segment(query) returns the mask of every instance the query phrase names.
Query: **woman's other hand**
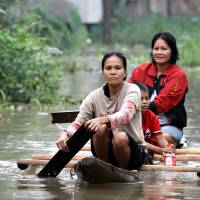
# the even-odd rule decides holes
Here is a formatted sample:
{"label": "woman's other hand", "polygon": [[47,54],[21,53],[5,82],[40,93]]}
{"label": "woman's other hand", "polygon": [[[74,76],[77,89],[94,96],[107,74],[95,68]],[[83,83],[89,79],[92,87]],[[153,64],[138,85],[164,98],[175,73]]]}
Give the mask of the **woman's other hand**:
{"label": "woman's other hand", "polygon": [[66,152],[70,151],[68,145],[67,147],[67,142],[71,136],[68,132],[64,131],[66,132],[63,132],[56,142],[57,147],[61,150],[65,151]]}

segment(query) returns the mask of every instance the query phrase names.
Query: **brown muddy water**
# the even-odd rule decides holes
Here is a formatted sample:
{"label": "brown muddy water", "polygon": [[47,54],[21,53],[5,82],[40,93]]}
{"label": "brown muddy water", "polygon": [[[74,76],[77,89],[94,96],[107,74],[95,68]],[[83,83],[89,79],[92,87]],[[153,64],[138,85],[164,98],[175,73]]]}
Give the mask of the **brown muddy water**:
{"label": "brown muddy water", "polygon": [[[124,200],[140,199],[151,200],[196,200],[200,199],[200,179],[195,173],[169,172],[138,172],[138,177],[135,182],[128,184],[122,184],[118,183],[112,184],[90,184],[78,182],[75,176],[72,178],[69,170],[63,170],[57,178],[40,179],[35,176],[40,168],[31,168],[23,172],[17,168],[16,159],[23,158],[31,158],[31,154],[36,154],[55,153],[57,150],[55,142],[61,132],[50,123],[51,118],[48,112],[54,111],[58,111],[53,108],[49,108],[47,113],[41,110],[33,111],[26,110],[19,112],[4,109],[0,111],[3,119],[0,123],[0,200],[24,200],[33,199],[54,200],[52,199],[85,200],[115,199]],[[188,127],[183,130],[188,141],[188,147],[193,148],[200,148],[200,109],[199,105],[200,93],[200,69],[188,70],[190,82],[190,90],[187,96],[186,104],[188,115]],[[76,97],[82,97],[102,83],[100,72],[91,73],[87,72],[81,72],[71,75],[67,75],[63,83],[61,93],[70,94]],[[200,166],[199,162],[189,162],[188,165],[196,166]]]}

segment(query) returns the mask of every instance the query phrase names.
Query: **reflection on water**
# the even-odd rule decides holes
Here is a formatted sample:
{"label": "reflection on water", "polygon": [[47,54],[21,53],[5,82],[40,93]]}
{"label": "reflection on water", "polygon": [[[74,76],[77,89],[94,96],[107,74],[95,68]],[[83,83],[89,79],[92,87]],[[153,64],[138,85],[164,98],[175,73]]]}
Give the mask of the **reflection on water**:
{"label": "reflection on water", "polygon": [[[56,153],[57,149],[54,142],[60,134],[59,130],[50,124],[51,119],[48,113],[30,111],[18,112],[8,110],[4,110],[0,112],[4,120],[0,122],[0,186],[1,200],[18,199],[58,199],[81,200],[86,199],[90,200],[107,199],[118,199],[122,200],[135,199],[155,200],[180,199],[199,199],[200,193],[199,189],[200,185],[200,178],[196,176],[196,173],[154,172],[138,172],[138,181],[130,184],[90,184],[78,182],[75,177],[71,178],[69,170],[63,170],[57,178],[39,179],[35,175],[41,168],[31,168],[25,171],[20,171],[16,165],[16,159],[21,158],[30,158],[32,154]],[[186,103],[188,115],[188,126],[184,131],[190,148],[199,148],[200,138],[199,134],[200,126],[199,90],[200,80],[199,78],[200,72],[191,70],[188,74],[190,78],[190,90],[188,94]],[[73,75],[66,75],[66,81],[63,83],[61,92],[65,94],[69,94],[79,98],[85,96],[89,92],[103,83],[100,74],[96,72],[91,74],[88,72],[81,72]],[[54,108],[49,108],[49,112],[54,111]],[[197,165],[200,163],[190,162],[193,165]]]}
{"label": "reflection on water", "polygon": [[33,176],[34,177],[30,177],[26,176],[29,178],[25,179],[17,180],[17,193],[15,194],[17,198],[26,199],[29,197],[37,199],[73,199],[73,195],[74,187],[73,181],[69,183],[69,182],[64,181],[52,178],[46,179],[37,179]]}
{"label": "reflection on water", "polygon": [[[199,193],[194,192],[199,190],[198,185],[192,184],[191,186],[187,186],[187,179],[185,182],[179,181],[177,175],[174,175],[174,178],[166,178],[166,172],[162,178],[162,173],[159,173],[159,179],[154,180],[157,174],[151,173],[151,176],[148,176],[148,178],[142,177],[140,182],[137,182],[129,184],[102,184],[98,185],[84,184],[80,184],[78,188],[75,188],[75,196],[77,200],[89,199],[121,199],[126,200],[139,199],[152,200],[163,199],[161,200],[170,199],[185,199],[186,195],[188,191],[194,193],[193,197],[190,193],[190,199],[199,199]],[[189,179],[189,184],[194,182]],[[195,177],[190,177],[191,179]]]}

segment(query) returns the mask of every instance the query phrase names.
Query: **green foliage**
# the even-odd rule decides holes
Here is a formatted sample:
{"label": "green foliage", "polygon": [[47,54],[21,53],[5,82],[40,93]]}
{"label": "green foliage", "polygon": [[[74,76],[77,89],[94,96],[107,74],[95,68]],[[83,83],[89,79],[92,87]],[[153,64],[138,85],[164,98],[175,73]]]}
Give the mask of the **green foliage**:
{"label": "green foliage", "polygon": [[63,50],[64,49],[75,49],[84,46],[87,38],[88,37],[86,29],[81,23],[79,15],[75,11],[71,10],[69,13],[68,22],[64,22],[61,18],[55,15],[51,9],[44,5],[37,5],[33,7],[31,11],[25,13],[19,17],[15,19],[15,24],[18,26],[26,26],[28,30],[29,31],[35,35],[44,37],[48,40],[46,42],[50,45],[55,46]]}
{"label": "green foliage", "polygon": [[[0,32],[0,105],[9,105],[5,102],[23,102],[38,106],[45,103],[50,103],[55,102],[58,96],[59,82],[63,77],[63,67],[61,67],[61,63],[65,57],[69,56],[72,57],[72,52],[81,52],[81,48],[84,47],[87,36],[86,28],[81,23],[80,18],[77,13],[71,10],[69,14],[68,24],[54,14],[45,6],[34,6],[31,11],[27,12],[13,20],[7,20],[8,23],[1,24],[5,26]],[[65,50],[67,52],[67,56],[60,56],[61,52],[56,48],[52,48],[49,46],[55,46]],[[69,103],[73,101],[68,97],[64,97],[63,101]],[[71,61],[71,59],[66,61],[66,67]],[[76,62],[75,68],[79,67],[80,63]]]}
{"label": "green foliage", "polygon": [[13,4],[16,0],[0,0],[0,24],[5,24],[7,23],[7,19],[9,16],[7,14],[7,10],[9,7],[9,6]]}
{"label": "green foliage", "polygon": [[114,41],[116,41],[125,42],[127,45],[142,44],[149,46],[153,35],[158,32],[163,31],[168,31],[172,30],[173,32],[173,25],[169,19],[165,17],[155,13],[151,13],[147,16],[145,16],[141,17],[138,21],[134,21],[127,17],[128,16],[123,14],[125,13],[119,11],[119,13],[116,12],[117,19],[116,17],[113,30],[113,35]]}
{"label": "green foliage", "polygon": [[180,58],[181,58],[180,62],[182,65],[195,66],[199,66],[200,64],[199,50],[200,40],[200,35],[196,33],[191,33],[190,35],[186,34],[181,37],[181,41],[179,46],[180,52]]}
{"label": "green foliage", "polygon": [[78,48],[84,46],[86,42],[87,36],[88,38],[87,32],[85,28],[81,23],[79,15],[74,11],[71,11],[70,13],[69,24],[70,28],[71,26],[71,36],[68,41],[69,45],[71,48],[74,47]]}
{"label": "green foliage", "polygon": [[[59,86],[59,81],[62,77],[63,70],[61,66],[60,62],[64,63],[67,69],[71,71],[82,69],[88,67],[87,59],[89,54],[95,57],[100,53],[100,59],[111,47],[100,45],[102,35],[101,24],[90,27],[90,33],[93,43],[86,46],[86,41],[88,37],[88,33],[85,27],[81,22],[78,14],[72,10],[68,13],[68,17],[67,22],[59,17],[48,7],[44,5],[39,5],[33,6],[31,10],[10,21],[7,14],[7,8],[16,0],[2,0],[0,3],[0,22],[5,28],[0,30],[0,104],[10,101],[15,102],[30,102],[35,105],[39,105],[42,103],[49,103],[56,100],[56,96]],[[151,40],[154,34],[160,31],[168,31],[173,33],[176,37],[181,59],[178,64],[182,66],[193,66],[200,65],[200,58],[198,54],[200,43],[200,15],[192,18],[181,17],[171,18],[167,18],[161,15],[154,13],[142,17],[138,20],[134,21],[128,17],[127,11],[121,0],[111,0],[113,7],[111,7],[111,16],[112,40],[114,49],[118,49],[124,52],[128,59],[128,63],[132,65],[145,62],[149,59]],[[77,103],[67,95],[59,100],[68,103]],[[57,48],[61,49],[67,54],[60,56],[61,52]],[[93,46],[95,42],[100,46]],[[54,46],[58,48],[49,47]]]}
{"label": "green foliage", "polygon": [[[170,32],[174,34],[177,40],[177,44],[179,48],[180,55],[180,59],[179,64],[184,65],[195,66],[200,65],[200,58],[198,55],[198,51],[200,44],[200,15],[192,18],[182,16],[180,17],[168,18],[156,13],[150,13],[149,15],[141,17],[138,21],[134,21],[127,17],[126,10],[118,10],[116,9],[112,19],[112,29],[113,43],[119,43],[124,44],[130,48],[135,47],[137,48],[138,46],[143,45],[148,48],[150,54],[150,47],[152,36],[158,32],[165,31]],[[142,56],[143,52],[146,53],[146,51],[141,51],[140,54],[144,59],[145,62],[147,58],[146,56]],[[137,57],[135,53],[134,51],[133,54]]]}
{"label": "green foliage", "polygon": [[0,3],[0,8],[3,8],[1,9],[6,10],[9,6],[15,2],[15,0],[1,0]]}
{"label": "green foliage", "polygon": [[53,101],[57,92],[59,86],[59,82],[62,71],[57,58],[61,53],[58,49],[47,46],[42,38],[33,38],[31,34],[28,33],[22,29],[19,28],[12,31],[5,30],[1,29],[0,32],[0,85],[1,91],[0,100],[5,100],[15,102],[23,102],[28,103],[34,98],[38,99],[41,103],[48,103]]}

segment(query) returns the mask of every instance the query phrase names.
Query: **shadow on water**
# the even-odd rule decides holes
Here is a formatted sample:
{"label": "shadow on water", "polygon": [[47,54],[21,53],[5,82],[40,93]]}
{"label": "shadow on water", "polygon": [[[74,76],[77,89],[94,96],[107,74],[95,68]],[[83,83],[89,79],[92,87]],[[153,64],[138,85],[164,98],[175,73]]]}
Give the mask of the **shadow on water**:
{"label": "shadow on water", "polygon": [[[71,200],[96,199],[118,199],[122,200],[135,199],[155,200],[180,199],[199,199],[200,195],[200,178],[196,176],[196,173],[168,172],[138,172],[138,180],[130,184],[90,184],[78,182],[75,177],[72,179],[68,170],[63,170],[57,178],[47,179],[40,179],[35,176],[40,168],[30,168],[25,171],[20,171],[16,165],[16,159],[21,158],[30,158],[32,154],[36,154],[55,153],[57,150],[55,142],[61,132],[50,123],[51,117],[47,113],[30,111],[26,110],[22,112],[17,112],[8,110],[0,111],[3,119],[0,123],[0,200],[21,199],[67,199]],[[188,141],[189,148],[199,148],[200,138],[199,134],[200,126],[200,112],[199,103],[200,95],[199,91],[200,79],[198,78],[200,74],[199,70],[192,70],[188,72],[190,83],[190,89],[187,97],[186,104],[188,116],[188,127],[184,129],[185,135]],[[66,82],[63,83],[61,92],[68,94],[72,94],[77,97],[82,97],[88,94],[92,90],[102,84],[102,80],[99,73],[79,72],[79,74],[70,75],[66,75]],[[188,163],[194,166],[200,164],[195,162]],[[49,108],[49,112],[52,111],[53,108]]]}

